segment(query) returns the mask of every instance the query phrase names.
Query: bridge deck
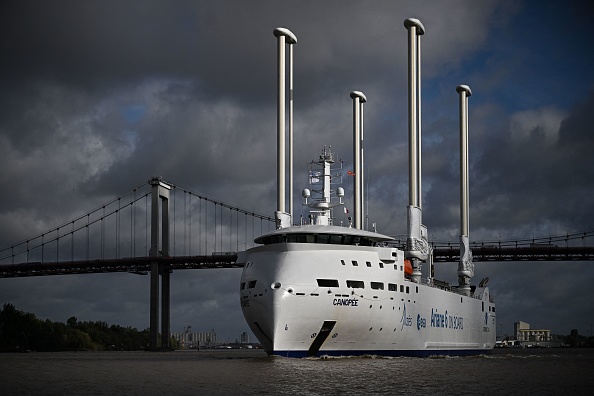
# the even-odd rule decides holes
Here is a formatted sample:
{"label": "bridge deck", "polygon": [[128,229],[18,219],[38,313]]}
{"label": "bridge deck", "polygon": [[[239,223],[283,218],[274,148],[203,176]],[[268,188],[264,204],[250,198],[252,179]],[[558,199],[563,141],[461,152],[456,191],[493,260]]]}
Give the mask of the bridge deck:
{"label": "bridge deck", "polygon": [[[179,256],[166,258],[162,257],[158,258],[146,257],[56,262],[35,262],[15,264],[0,264],[0,278],[77,274],[120,272],[127,272],[137,274],[148,274],[152,262],[156,261],[171,270],[192,269],[240,268],[244,265],[236,263],[237,253],[199,256]],[[472,248],[474,262],[517,261],[583,261],[594,260],[594,247],[566,247],[548,246],[526,247],[484,246]],[[453,244],[451,247],[439,247],[434,249],[434,262],[459,262],[459,248]]]}
{"label": "bridge deck", "polygon": [[[518,247],[512,246],[483,246],[479,247],[471,247],[474,262],[495,261],[583,261],[594,260],[594,247],[569,247],[547,246],[522,246]],[[459,261],[459,255],[460,251],[458,246],[453,246],[449,248],[439,247],[434,249],[434,261],[439,262],[455,262]]]}
{"label": "bridge deck", "polygon": [[112,259],[98,260],[88,260],[44,263],[38,262],[15,264],[6,264],[0,265],[0,278],[58,275],[121,272],[126,272],[144,275],[149,273],[151,264],[156,261],[171,270],[190,269],[239,268],[243,266],[236,264],[237,254],[225,254],[223,255],[197,256],[181,256],[165,258],[157,258],[147,257]]}

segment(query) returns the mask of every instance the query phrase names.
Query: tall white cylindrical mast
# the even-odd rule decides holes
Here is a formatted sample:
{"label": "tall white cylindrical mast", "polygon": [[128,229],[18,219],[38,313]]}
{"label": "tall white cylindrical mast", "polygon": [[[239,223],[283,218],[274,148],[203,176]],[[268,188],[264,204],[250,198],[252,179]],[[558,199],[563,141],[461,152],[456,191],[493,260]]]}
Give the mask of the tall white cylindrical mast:
{"label": "tall white cylindrical mast", "polygon": [[420,261],[426,260],[429,255],[429,246],[427,241],[426,230],[422,225],[421,188],[421,127],[420,78],[420,36],[425,33],[424,25],[417,19],[409,18],[404,21],[404,25],[408,32],[408,102],[409,112],[408,116],[409,158],[409,203],[407,207],[407,221],[408,229],[406,255],[411,261],[413,271],[411,279],[420,283],[421,273]]}
{"label": "tall white cylindrical mast", "polygon": [[409,204],[421,208],[421,188],[420,183],[421,147],[420,114],[420,36],[424,34],[425,30],[423,24],[417,19],[409,18],[404,21],[404,25],[408,31],[408,96],[409,112],[408,116],[409,126]]}
{"label": "tall white cylindrical mast", "polygon": [[[285,143],[285,126],[286,122],[285,115],[286,102],[285,81],[285,59],[286,55],[285,50],[286,45],[291,45],[297,42],[295,35],[289,30],[285,28],[276,28],[273,33],[278,39],[278,76],[277,81],[278,85],[277,108],[277,210],[275,214],[277,224],[277,228],[283,228],[291,225],[291,214],[286,212],[285,205],[286,198],[285,197],[286,188],[285,177],[286,172],[285,163],[286,144]],[[288,186],[291,193],[292,191],[292,186]],[[292,72],[292,57],[290,69]],[[289,119],[292,120],[292,111]],[[290,130],[292,133],[292,125],[290,125]],[[291,75],[291,86],[292,84],[292,73]]]}
{"label": "tall white cylindrical mast", "polygon": [[458,269],[459,290],[468,295],[470,294],[470,279],[474,274],[474,270],[472,260],[472,255],[469,244],[469,173],[468,164],[469,160],[468,153],[468,97],[472,95],[470,87],[466,85],[460,85],[455,89],[459,94],[460,122],[460,259]]}
{"label": "tall white cylindrical mast", "polygon": [[288,155],[289,167],[289,214],[293,219],[293,45],[289,45],[289,151]]}
{"label": "tall white cylindrical mast", "polygon": [[350,96],[353,100],[353,152],[354,182],[354,228],[358,229],[362,229],[364,208],[363,183],[363,105],[367,100],[365,95],[359,91],[351,91]]}

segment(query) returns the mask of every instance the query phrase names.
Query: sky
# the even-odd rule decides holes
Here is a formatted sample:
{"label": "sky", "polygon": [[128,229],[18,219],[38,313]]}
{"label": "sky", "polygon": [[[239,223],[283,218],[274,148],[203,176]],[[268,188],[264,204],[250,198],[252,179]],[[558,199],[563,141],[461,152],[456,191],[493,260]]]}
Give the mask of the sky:
{"label": "sky", "polygon": [[[458,84],[469,84],[470,216],[470,241],[508,240],[594,231],[594,54],[592,47],[594,6],[584,1],[247,1],[6,1],[0,2],[0,181],[7,189],[0,196],[0,249],[31,238],[98,207],[155,176],[230,204],[272,216],[275,210],[276,112],[276,27],[286,27],[296,35],[294,70],[295,170],[297,175],[328,144],[348,165],[352,156],[352,90],[365,93],[365,148],[369,215],[379,232],[390,235],[406,234],[407,175],[407,32],[402,23],[408,17],[419,18],[427,31],[422,37],[423,219],[432,240],[457,241],[459,233],[459,167]],[[518,319],[562,335],[574,329],[587,336],[594,317],[594,266],[588,262],[476,262],[475,282],[486,276],[496,302],[500,334],[511,334]],[[127,274],[99,274],[10,279],[0,279],[0,303],[10,303],[43,319],[65,322],[70,317],[144,329],[149,325],[149,278]],[[172,274],[172,332],[190,325],[194,331],[216,330],[219,339],[234,340],[247,329],[239,305],[239,269],[178,271]],[[456,283],[455,264],[437,264],[436,277]],[[295,203],[300,203],[301,187],[296,185]]]}

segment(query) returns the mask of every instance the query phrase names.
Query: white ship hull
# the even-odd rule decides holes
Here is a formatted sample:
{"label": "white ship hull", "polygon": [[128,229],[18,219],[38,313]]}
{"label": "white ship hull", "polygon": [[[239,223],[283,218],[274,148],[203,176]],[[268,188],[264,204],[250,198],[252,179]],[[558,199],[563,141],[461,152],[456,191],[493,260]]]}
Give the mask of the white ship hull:
{"label": "white ship hull", "polygon": [[[295,357],[333,355],[361,355],[365,354],[391,356],[467,355],[488,353],[495,346],[495,305],[490,301],[488,288],[477,288],[470,297],[438,288],[425,281],[419,285],[405,278],[403,252],[394,248],[314,243],[274,243],[245,251],[240,296],[243,313],[251,329],[269,354]],[[359,282],[355,287],[347,287],[347,280]],[[325,284],[339,285],[332,287],[319,286],[319,279]]]}

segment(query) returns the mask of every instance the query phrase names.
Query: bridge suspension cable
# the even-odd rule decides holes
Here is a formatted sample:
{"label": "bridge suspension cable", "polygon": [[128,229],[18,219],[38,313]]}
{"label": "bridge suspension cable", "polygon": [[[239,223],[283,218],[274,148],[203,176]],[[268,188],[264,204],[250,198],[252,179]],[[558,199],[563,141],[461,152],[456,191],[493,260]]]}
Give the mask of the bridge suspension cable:
{"label": "bridge suspension cable", "polygon": [[[68,261],[120,259],[126,257],[141,257],[149,255],[149,244],[150,222],[149,218],[151,189],[147,182],[85,214],[36,236],[14,244],[0,251],[0,264],[59,262]],[[173,243],[169,256],[188,256],[244,250],[252,246],[255,237],[256,221],[260,221],[260,231],[263,232],[265,222],[268,230],[273,229],[274,221],[272,217],[234,206],[229,204],[189,190],[178,185],[167,183],[171,189],[171,209],[173,213],[169,220],[170,224],[169,233]],[[253,231],[248,235],[249,227]]]}

